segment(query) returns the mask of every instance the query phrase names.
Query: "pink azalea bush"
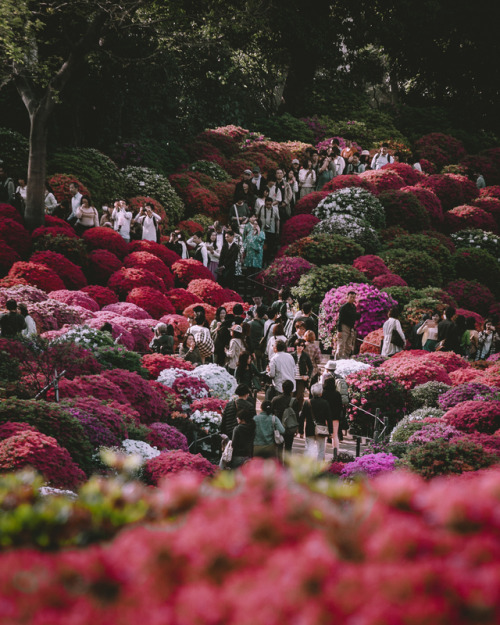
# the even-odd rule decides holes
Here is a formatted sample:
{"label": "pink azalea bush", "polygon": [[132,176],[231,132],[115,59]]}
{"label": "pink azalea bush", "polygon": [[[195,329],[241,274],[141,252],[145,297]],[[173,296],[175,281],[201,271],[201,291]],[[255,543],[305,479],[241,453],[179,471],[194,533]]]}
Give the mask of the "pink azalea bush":
{"label": "pink azalea bush", "polygon": [[4,277],[8,272],[14,263],[21,261],[21,257],[16,251],[6,244],[7,243],[2,242],[0,249],[0,277]]}
{"label": "pink azalea bush", "polygon": [[94,299],[101,308],[107,305],[118,302],[118,298],[115,292],[108,288],[96,285],[90,285],[81,289],[82,292],[87,294]]}
{"label": "pink azalea bush", "polygon": [[295,205],[293,209],[293,215],[295,216],[311,214],[320,202],[323,199],[329,194],[329,190],[323,189],[325,190],[310,193],[299,199]]}
{"label": "pink azalea bush", "polygon": [[470,400],[459,403],[453,407],[444,414],[443,418],[447,423],[460,430],[471,433],[476,431],[487,434],[492,434],[500,429],[500,401],[496,400],[484,401]]}
{"label": "pink azalea bush", "polygon": [[500,392],[497,388],[487,386],[483,384],[473,382],[456,386],[439,396],[438,403],[441,409],[447,411],[462,402],[476,400],[485,397],[489,399],[494,399],[496,394]]}
{"label": "pink azalea bush", "polygon": [[400,191],[414,195],[420,202],[423,205],[429,216],[431,221],[431,225],[438,227],[443,222],[443,210],[441,202],[437,195],[432,190],[414,185],[416,186],[410,186],[402,187]]}
{"label": "pink azalea bush", "polygon": [[461,306],[468,309],[473,308],[482,315],[486,315],[495,301],[495,297],[489,288],[483,285],[476,280],[457,280],[447,284],[446,289],[457,302]]}
{"label": "pink azalea bush", "polygon": [[343,175],[334,177],[331,181],[327,182],[323,188],[323,192],[332,193],[343,188],[354,187],[361,187],[373,193],[377,193],[377,188],[370,180],[365,177],[362,177],[358,175]]}
{"label": "pink azalea bush", "polygon": [[300,280],[301,276],[307,274],[317,266],[300,257],[293,257],[283,256],[276,259],[263,271],[258,274],[257,279],[263,284],[274,288],[289,287],[296,286]]}
{"label": "pink azalea bush", "polygon": [[196,399],[191,405],[191,409],[193,412],[197,410],[201,411],[212,411],[217,413],[222,414],[224,409],[228,402],[228,401],[215,397],[205,397],[207,398]]}
{"label": "pink azalea bush", "polygon": [[381,346],[383,338],[383,331],[381,327],[369,333],[365,336],[361,344],[360,349],[360,354],[380,354]]}
{"label": "pink azalea bush", "polygon": [[408,286],[407,282],[400,276],[393,273],[390,272],[377,276],[372,280],[372,284],[379,289],[390,287]]}
{"label": "pink azalea bush", "polygon": [[99,309],[99,305],[91,296],[84,292],[80,291],[61,290],[59,291],[52,291],[50,294],[50,298],[66,304],[69,306],[78,306],[86,309],[92,312],[97,312]]}
{"label": "pink azalea bush", "polygon": [[446,369],[438,364],[419,358],[409,356],[405,358],[393,358],[383,363],[380,368],[393,375],[405,388],[410,389],[430,381],[436,381],[451,385],[452,383]]}
{"label": "pink azalea bush", "polygon": [[397,190],[404,186],[405,182],[396,172],[380,169],[378,170],[372,170],[366,171],[358,176],[360,178],[372,184],[375,188],[374,193],[378,194],[384,191]]}
{"label": "pink azalea bush", "polygon": [[18,302],[28,305],[32,303],[47,301],[48,295],[42,290],[31,285],[19,285],[5,288],[0,288],[0,306],[3,307],[8,299],[14,299]]}
{"label": "pink azalea bush", "polygon": [[147,311],[152,318],[157,319],[166,314],[175,314],[175,309],[168,297],[158,290],[145,285],[144,287],[134,288],[129,292],[126,298],[126,302],[135,304],[136,305]]}
{"label": "pink azalea bush", "polygon": [[396,467],[397,457],[391,454],[385,453],[376,453],[374,454],[369,454],[356,458],[353,462],[345,464],[341,474],[342,479],[352,479],[356,477],[364,476],[372,478],[380,474],[394,471]]}
{"label": "pink azalea bush", "polygon": [[159,481],[163,478],[170,475],[188,471],[198,473],[205,477],[211,477],[217,472],[217,467],[204,458],[199,454],[194,455],[190,453],[180,450],[163,452],[158,456],[147,461],[144,467],[144,473],[146,482],[152,485],[158,485]]}
{"label": "pink azalea bush", "polygon": [[393,171],[400,176],[403,180],[405,185],[413,185],[418,183],[425,175],[412,167],[412,166],[405,163],[389,163],[383,166],[382,166],[381,170],[389,171]]}
{"label": "pink azalea bush", "polygon": [[136,304],[131,302],[119,302],[107,305],[102,308],[102,312],[109,312],[119,316],[127,317],[138,320],[145,319],[152,319],[151,315],[147,311]]}
{"label": "pink azalea bush", "polygon": [[39,333],[45,332],[49,330],[58,330],[62,328],[66,325],[82,324],[88,320],[91,320],[94,314],[87,309],[74,306],[69,306],[62,302],[51,298],[46,301],[32,304],[29,307],[30,316],[34,319]]}
{"label": "pink azalea bush", "polygon": [[120,300],[124,301],[131,290],[135,288],[144,287],[150,287],[165,293],[164,282],[153,273],[145,269],[126,268],[124,267],[112,274],[108,281],[108,287],[117,293]]}
{"label": "pink azalea bush", "polygon": [[432,162],[440,169],[446,165],[459,162],[466,154],[465,149],[461,141],[443,133],[435,132],[423,136],[415,143],[415,148],[421,159],[426,159]]}
{"label": "pink azalea bush", "polygon": [[149,425],[150,434],[148,436],[148,442],[162,451],[167,450],[179,450],[184,452],[188,452],[188,442],[186,437],[176,428],[165,423],[156,422]]}
{"label": "pink azalea bush", "polygon": [[297,214],[289,219],[283,224],[280,241],[283,246],[287,245],[298,239],[307,236],[312,232],[315,225],[319,223],[320,220],[315,216],[311,214]]}
{"label": "pink azalea bush", "polygon": [[467,205],[457,206],[446,213],[444,219],[446,230],[451,233],[469,229],[479,229],[489,231],[494,233],[498,233],[498,226],[493,216],[489,213],[479,207]]}
{"label": "pink azalea bush", "polygon": [[332,336],[336,328],[340,308],[347,300],[347,294],[351,289],[357,293],[357,310],[361,313],[361,317],[357,324],[357,333],[360,338],[364,338],[369,333],[382,326],[391,307],[398,303],[386,293],[366,284],[351,283],[327,292],[320,307],[319,322],[319,337],[325,346],[331,347]]}
{"label": "pink azalea bush", "polygon": [[[103,375],[91,375],[87,376],[78,376],[70,381],[63,378],[59,384],[59,389],[61,398],[66,399],[77,397],[86,397],[90,396],[103,401],[118,401],[119,403],[126,404],[127,400],[120,387]],[[50,391],[51,397],[54,391]]]}
{"label": "pink azalea bush", "polygon": [[380,275],[389,273],[389,270],[383,260],[379,256],[373,255],[365,255],[357,258],[353,261],[353,266],[362,272],[371,280]]}
{"label": "pink azalea bush", "polygon": [[224,302],[225,296],[223,287],[213,280],[203,279],[192,279],[187,287],[187,291],[198,297],[202,301],[215,307],[219,306]]}
{"label": "pink azalea bush", "polygon": [[452,210],[450,209],[461,204],[463,199],[462,190],[460,182],[444,175],[430,175],[415,186],[431,190],[440,200],[444,211]]}

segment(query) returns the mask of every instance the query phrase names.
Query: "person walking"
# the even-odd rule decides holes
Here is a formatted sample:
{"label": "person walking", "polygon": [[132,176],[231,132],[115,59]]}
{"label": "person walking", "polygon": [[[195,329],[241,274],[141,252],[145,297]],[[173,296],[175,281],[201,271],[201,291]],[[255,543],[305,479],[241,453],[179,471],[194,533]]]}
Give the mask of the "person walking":
{"label": "person walking", "polygon": [[313,369],[312,363],[308,355],[305,351],[305,339],[298,339],[295,344],[295,351],[292,355],[295,363],[295,386],[296,384],[295,396],[299,405],[299,410],[301,410],[304,402],[304,396],[312,375]]}
{"label": "person walking", "polygon": [[287,379],[293,381],[294,390],[295,392],[295,360],[290,354],[286,353],[286,343],[280,339],[274,346],[275,354],[270,360],[267,370],[272,381],[272,385],[268,390],[268,399],[272,399],[274,396],[283,392],[283,382]]}
{"label": "person walking", "polygon": [[285,429],[279,419],[272,413],[271,402],[266,399],[261,406],[261,412],[254,417],[256,425],[253,453],[254,457],[269,458],[275,458],[280,460],[279,453],[279,446],[275,440],[275,431],[278,431],[281,435],[285,435]]}
{"label": "person walking", "polygon": [[391,356],[403,350],[406,342],[406,338],[402,329],[399,319],[399,311],[396,305],[389,310],[387,321],[383,325],[383,340],[381,352],[381,356]]}
{"label": "person walking", "polygon": [[237,425],[237,420],[236,416],[239,410],[250,410],[252,413],[252,418],[255,414],[255,408],[249,399],[250,395],[250,391],[249,387],[243,384],[239,384],[235,390],[235,396],[226,405],[223,411],[222,418],[219,428],[220,433],[225,435],[232,439],[234,429]]}
{"label": "person walking", "polygon": [[[271,410],[282,423],[285,429],[284,440],[284,451],[290,453],[292,449],[294,438],[298,431],[298,427],[300,411],[297,399],[293,397],[293,380],[284,380],[282,386],[283,392],[272,399],[271,404]],[[289,417],[289,409],[293,410],[293,415]]]}
{"label": "person walking", "polygon": [[335,377],[328,377],[325,381],[321,398],[327,402],[330,408],[332,419],[332,433],[333,455],[333,461],[337,460],[338,455],[340,448],[340,437],[339,439],[340,425],[343,414],[342,394],[337,390]]}
{"label": "person walking", "polygon": [[229,468],[237,469],[250,460],[253,456],[254,443],[256,430],[256,424],[254,418],[255,411],[248,409],[241,409],[236,414],[237,426],[233,429],[232,442],[233,453]]}
{"label": "person walking", "polygon": [[316,455],[317,461],[322,461],[325,459],[326,441],[327,437],[333,434],[332,416],[329,403],[321,397],[323,390],[322,384],[316,384],[311,387],[311,398],[305,401],[300,417],[301,421],[299,428],[301,432],[305,433],[305,455],[312,456]]}

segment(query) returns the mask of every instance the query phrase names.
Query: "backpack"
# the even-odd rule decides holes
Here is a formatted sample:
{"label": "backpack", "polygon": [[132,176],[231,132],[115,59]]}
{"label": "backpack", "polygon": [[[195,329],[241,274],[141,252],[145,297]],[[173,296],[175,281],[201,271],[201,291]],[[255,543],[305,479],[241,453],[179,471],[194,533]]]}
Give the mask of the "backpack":
{"label": "backpack", "polygon": [[295,398],[292,398],[288,407],[284,411],[282,417],[282,422],[284,426],[287,433],[291,434],[295,434],[298,430],[298,422],[295,410],[291,407]]}
{"label": "backpack", "polygon": [[340,377],[336,377],[335,382],[335,386],[337,391],[341,394],[343,406],[348,405],[349,399],[348,386],[344,378]]}

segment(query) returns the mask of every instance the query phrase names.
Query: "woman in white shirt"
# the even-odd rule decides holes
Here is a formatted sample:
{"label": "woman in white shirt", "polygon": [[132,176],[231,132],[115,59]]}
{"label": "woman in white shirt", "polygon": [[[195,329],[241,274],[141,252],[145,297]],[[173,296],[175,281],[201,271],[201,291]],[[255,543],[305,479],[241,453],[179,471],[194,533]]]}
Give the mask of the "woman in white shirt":
{"label": "woman in white shirt", "polygon": [[277,341],[281,340],[287,343],[287,337],[285,336],[284,329],[282,323],[278,323],[274,325],[271,331],[272,335],[269,339],[266,349],[268,360],[270,361],[275,354],[274,347]]}
{"label": "woman in white shirt", "polygon": [[440,320],[440,315],[436,312],[434,312],[431,319],[426,319],[417,330],[417,334],[419,335],[423,334],[422,343],[422,350],[433,352],[438,344],[438,324]]}
{"label": "woman in white shirt", "polygon": [[45,210],[46,214],[51,215],[53,214],[58,205],[58,203],[55,197],[49,184],[45,182]]}
{"label": "woman in white shirt", "polygon": [[26,202],[27,192],[27,185],[25,180],[19,177],[18,182],[18,186],[16,189],[16,195],[19,195],[22,199],[24,203]]}
{"label": "woman in white shirt", "polygon": [[18,306],[18,310],[20,314],[24,317],[26,324],[26,328],[22,331],[22,335],[28,338],[37,335],[37,328],[34,320],[29,314],[28,310],[25,304],[20,303]]}
{"label": "woman in white shirt", "polygon": [[[399,312],[397,307],[392,307],[389,312],[388,319],[383,326],[383,343],[381,353],[382,356],[390,356],[403,350],[406,340],[405,336],[398,318]],[[392,334],[394,329],[399,336],[402,345],[398,345],[392,342],[393,338]]]}
{"label": "woman in white shirt", "polygon": [[217,234],[215,230],[211,230],[208,235],[206,246],[207,251],[208,255],[208,267],[211,272],[217,281],[217,271],[219,263],[220,251],[217,246]]}
{"label": "woman in white shirt", "polygon": [[313,164],[311,159],[308,159],[307,161],[299,172],[299,176],[300,198],[301,198],[315,190],[316,182],[316,173],[313,168]]}
{"label": "woman in white shirt", "polygon": [[150,204],[146,204],[144,209],[141,207],[139,214],[134,218],[134,222],[138,223],[142,225],[142,240],[157,242],[157,224],[161,221],[161,217],[153,211],[153,206]]}

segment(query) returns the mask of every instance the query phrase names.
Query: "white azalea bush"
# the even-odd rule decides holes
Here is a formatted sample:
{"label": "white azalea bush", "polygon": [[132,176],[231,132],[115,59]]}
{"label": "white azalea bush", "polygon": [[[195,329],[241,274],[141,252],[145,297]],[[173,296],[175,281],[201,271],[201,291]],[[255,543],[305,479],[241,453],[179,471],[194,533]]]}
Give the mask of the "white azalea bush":
{"label": "white azalea bush", "polygon": [[354,360],[350,359],[343,359],[335,361],[336,365],[335,373],[345,379],[348,375],[372,368],[371,365]]}
{"label": "white azalea bush", "polygon": [[202,380],[209,386],[211,396],[214,397],[225,400],[230,400],[234,393],[237,386],[237,382],[233,375],[228,373],[226,369],[215,364],[199,365],[195,370],[189,373],[190,376],[198,378]]}
{"label": "white azalea bush", "polygon": [[96,329],[91,328],[88,326],[84,325],[82,326],[74,326],[63,335],[52,340],[53,343],[72,342],[93,352],[97,351],[101,347],[114,346],[114,341],[111,335],[107,332],[102,332]]}
{"label": "white azalea bush", "polygon": [[337,234],[353,240],[364,248],[366,253],[376,253],[380,248],[380,241],[376,230],[365,219],[338,213],[320,221],[313,229],[314,234],[324,233],[329,234]]}
{"label": "white azalea bush", "polygon": [[494,233],[478,229],[467,229],[451,234],[451,238],[457,248],[472,247],[478,248],[490,253],[500,262],[500,237]]}
{"label": "white azalea bush", "polygon": [[[220,414],[214,411],[202,410],[203,411],[197,410],[191,414],[190,419],[207,437],[209,437],[219,432],[219,428],[222,418]],[[197,446],[200,451],[210,453],[211,449],[211,440],[207,438],[204,440],[200,440]],[[203,435],[202,438],[206,438]]]}
{"label": "white azalea bush", "polygon": [[174,383],[177,378],[186,376],[187,375],[191,375],[192,372],[189,372],[183,369],[175,368],[168,369],[161,371],[157,379],[157,381],[171,389]]}
{"label": "white azalea bush", "polygon": [[182,219],[185,209],[183,201],[179,197],[170,183],[168,178],[146,167],[128,166],[122,170],[125,187],[126,197],[145,196],[150,197],[158,201],[164,208],[169,219],[169,223],[176,223]]}
{"label": "white azalea bush", "polygon": [[340,214],[352,217],[367,220],[369,224],[375,228],[381,228],[385,227],[385,210],[382,204],[373,194],[368,191],[358,187],[347,187],[330,194],[323,199],[313,211],[313,214],[321,220],[327,219],[335,215]]}

